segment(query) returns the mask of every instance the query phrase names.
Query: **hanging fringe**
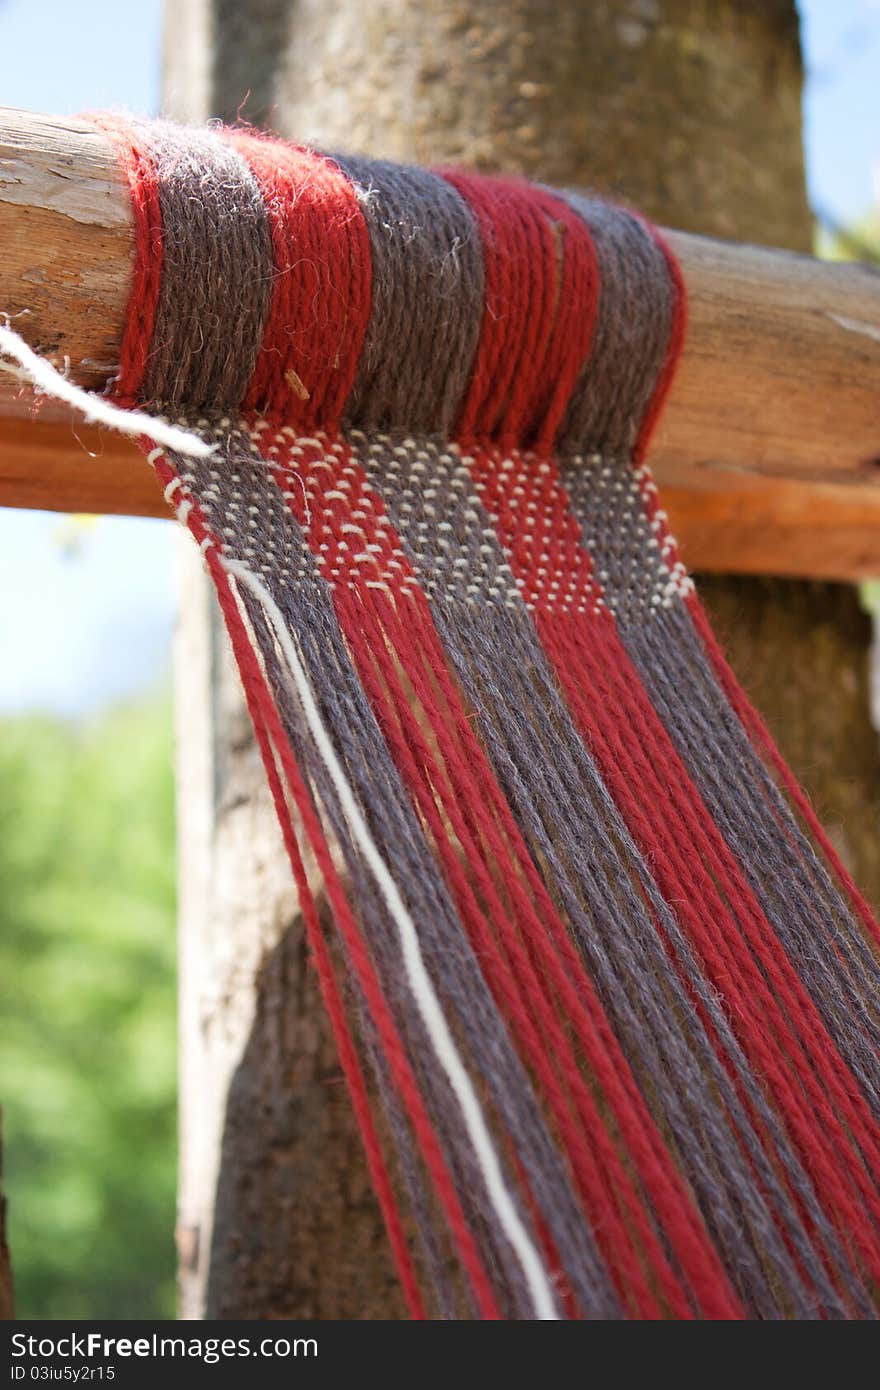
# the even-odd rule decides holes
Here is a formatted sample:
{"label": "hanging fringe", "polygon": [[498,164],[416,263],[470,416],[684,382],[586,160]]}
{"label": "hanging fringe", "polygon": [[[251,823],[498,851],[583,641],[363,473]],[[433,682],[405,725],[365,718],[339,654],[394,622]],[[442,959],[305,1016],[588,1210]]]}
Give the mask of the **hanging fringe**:
{"label": "hanging fringe", "polygon": [[[657,233],[630,211],[524,184],[316,154],[242,131],[200,131],[104,118],[132,187],[138,254],[117,397],[165,414],[203,443],[202,453],[164,441],[149,454],[171,503],[202,549],[219,594],[302,903],[303,915],[400,1275],[412,1314],[520,1318],[874,1318],[880,1281],[880,1004],[876,926],[716,646],[643,461],[682,346],[686,316],[681,275]],[[338,981],[301,862],[301,841],[313,849],[336,924],[348,988]]]}

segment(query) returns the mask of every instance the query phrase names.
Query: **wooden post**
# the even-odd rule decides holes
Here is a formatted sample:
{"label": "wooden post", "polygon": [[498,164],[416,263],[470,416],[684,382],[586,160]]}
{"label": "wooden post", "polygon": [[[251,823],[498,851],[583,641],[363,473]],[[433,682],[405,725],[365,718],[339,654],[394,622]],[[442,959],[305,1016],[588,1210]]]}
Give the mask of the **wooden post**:
{"label": "wooden post", "polygon": [[[880,573],[880,274],[865,267],[825,264],[800,256],[668,232],[683,265],[690,301],[690,329],[685,354],[653,452],[652,462],[687,562],[715,570],[855,578]],[[0,110],[0,304],[31,345],[68,364],[72,379],[100,389],[112,374],[125,313],[132,258],[132,229],[128,195],[108,141],[81,121]],[[106,432],[70,424],[70,415],[46,401],[34,417],[32,399],[14,378],[0,374],[0,505],[168,515],[154,479],[132,444]]]}

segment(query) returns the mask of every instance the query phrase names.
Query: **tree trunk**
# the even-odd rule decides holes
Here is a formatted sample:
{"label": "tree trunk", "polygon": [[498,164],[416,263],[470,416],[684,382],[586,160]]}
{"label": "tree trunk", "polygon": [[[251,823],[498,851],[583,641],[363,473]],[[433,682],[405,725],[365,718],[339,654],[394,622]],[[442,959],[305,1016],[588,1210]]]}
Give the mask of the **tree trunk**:
{"label": "tree trunk", "polygon": [[[796,13],[790,0],[595,0],[479,0],[179,0],[168,8],[166,88],[175,115],[243,117],[322,146],[422,162],[457,161],[618,194],[670,226],[806,250],[811,240],[800,135],[801,64]],[[178,674],[182,914],[182,1305],[184,1316],[395,1317],[401,1308],[314,988],[263,780],[216,620],[192,561],[185,585]],[[847,861],[876,899],[880,886],[870,830],[880,797],[876,743],[870,727],[866,686],[868,628],[852,590],[843,586],[728,580],[703,585],[738,667],[824,815]]]}

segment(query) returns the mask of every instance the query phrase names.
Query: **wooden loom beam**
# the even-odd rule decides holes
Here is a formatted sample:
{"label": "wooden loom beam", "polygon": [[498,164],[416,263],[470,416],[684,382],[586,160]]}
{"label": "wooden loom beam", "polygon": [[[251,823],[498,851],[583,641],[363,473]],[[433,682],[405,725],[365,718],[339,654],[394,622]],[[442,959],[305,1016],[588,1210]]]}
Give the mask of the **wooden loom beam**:
{"label": "wooden loom beam", "polygon": [[[862,266],[824,263],[807,257],[669,232],[688,286],[691,322],[685,352],[650,459],[686,561],[694,568],[851,579],[880,574],[880,273]],[[0,310],[31,345],[59,363],[68,358],[72,380],[100,388],[114,372],[132,264],[132,225],[127,193],[106,138],[77,120],[0,109]],[[168,513],[152,474],[132,442],[80,422],[53,402],[35,400],[15,379],[0,372],[0,506],[164,516]]]}

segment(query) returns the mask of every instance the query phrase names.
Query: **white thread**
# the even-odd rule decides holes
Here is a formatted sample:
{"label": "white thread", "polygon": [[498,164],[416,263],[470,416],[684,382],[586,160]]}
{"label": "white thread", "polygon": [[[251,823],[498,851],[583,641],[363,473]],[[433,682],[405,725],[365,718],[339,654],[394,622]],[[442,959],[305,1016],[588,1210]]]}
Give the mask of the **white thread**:
{"label": "white thread", "polygon": [[485,1185],[503,1231],[520,1262],[539,1320],[557,1320],[558,1314],[548,1274],[507,1189],[495,1148],[469,1075],[461,1059],[421,952],[417,929],[390,872],[374,842],[326,730],[305,671],[280,609],[261,581],[243,565],[220,554],[220,559],[226,570],[252,590],[266,612],[290,672],[314,743],[331,777],[343,813],[362,854],[381,891],[398,932],[408,982],[434,1050],[455,1095],[483,1175]]}
{"label": "white thread", "polygon": [[11,368],[0,363],[0,367],[27,381],[42,393],[64,401],[80,412],[87,421],[101,423],[122,433],[134,436],[145,435],[159,445],[190,457],[203,458],[214,453],[215,448],[195,435],[148,414],[118,407],[101,397],[77,387],[56,370],[48,361],[40,357],[8,326],[0,325],[0,352],[13,358],[22,370]]}

